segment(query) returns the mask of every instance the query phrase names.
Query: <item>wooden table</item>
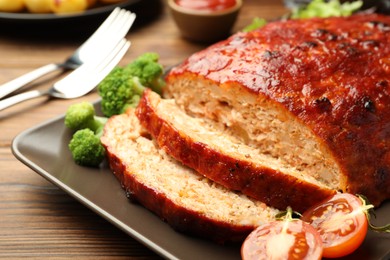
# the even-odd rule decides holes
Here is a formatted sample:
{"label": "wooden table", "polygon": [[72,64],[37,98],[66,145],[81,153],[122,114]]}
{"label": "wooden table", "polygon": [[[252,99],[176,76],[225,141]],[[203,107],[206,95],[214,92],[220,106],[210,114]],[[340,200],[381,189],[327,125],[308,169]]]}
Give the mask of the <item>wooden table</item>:
{"label": "wooden table", "polygon": [[[69,105],[82,100],[93,101],[98,99],[97,93],[93,93],[75,100],[48,100],[44,98],[24,103],[0,112],[0,258],[19,258],[23,257],[42,258],[110,258],[159,258],[154,253],[79,203],[60,189],[50,183],[20,162],[12,155],[11,146],[13,138],[22,131],[64,113]],[[71,54],[84,39],[84,37],[19,36],[28,34],[20,32],[18,34],[0,34],[0,85],[37,67],[53,62],[61,61]],[[125,64],[138,55],[148,51],[158,52],[161,56],[161,62],[166,66],[174,65],[192,53],[205,47],[203,44],[192,43],[182,39],[164,3],[161,15],[131,31],[127,36],[132,42],[131,49],[120,63]],[[256,16],[270,19],[278,17],[286,12],[281,0],[244,0],[244,5],[234,29],[235,32],[250,22]],[[54,80],[51,76],[41,84],[31,88],[47,88]]]}

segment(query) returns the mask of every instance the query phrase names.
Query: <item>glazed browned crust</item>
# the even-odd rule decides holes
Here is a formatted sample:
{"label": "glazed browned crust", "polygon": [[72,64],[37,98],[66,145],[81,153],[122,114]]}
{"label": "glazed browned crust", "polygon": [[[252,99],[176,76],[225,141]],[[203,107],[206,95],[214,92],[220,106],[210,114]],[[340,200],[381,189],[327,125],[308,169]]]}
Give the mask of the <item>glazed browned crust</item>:
{"label": "glazed browned crust", "polygon": [[110,141],[106,140],[103,143],[107,152],[107,156],[110,168],[120,182],[128,197],[131,201],[139,203],[160,217],[164,221],[173,227],[177,231],[212,240],[218,243],[229,243],[242,242],[255,227],[250,225],[236,225],[216,219],[209,218],[191,209],[176,204],[163,193],[157,191],[157,187],[147,186],[137,178],[137,172],[131,172],[130,169],[122,159],[118,157],[118,153],[114,148],[110,146]]}
{"label": "glazed browned crust", "polygon": [[285,174],[279,171],[266,166],[251,163],[220,152],[212,148],[205,143],[198,140],[194,140],[184,132],[178,130],[157,111],[151,96],[152,92],[150,90],[146,90],[136,110],[136,114],[139,119],[141,124],[153,137],[157,142],[159,146],[176,159],[214,181],[230,189],[238,191],[263,202],[272,207],[284,210],[289,206],[295,210],[300,212],[334,194],[335,191],[327,188],[318,186],[293,176]]}
{"label": "glazed browned crust", "polygon": [[110,168],[118,179],[126,193],[133,202],[138,202],[157,215],[164,221],[170,225],[177,231],[213,240],[218,243],[242,242],[245,238],[254,228],[250,226],[235,226],[228,223],[207,218],[192,210],[177,205],[167,198],[164,194],[158,193],[152,187],[148,187],[142,183],[138,182],[131,173],[126,170],[126,166],[117,158],[115,154],[111,153],[109,147],[107,147]]}
{"label": "glazed browned crust", "polygon": [[247,34],[239,33],[190,57],[187,61],[173,70],[167,78],[168,84],[185,73],[201,76],[222,84],[232,82],[240,84],[256,95],[260,95],[281,104],[309,127],[319,137],[325,142],[337,160],[344,176],[345,183],[341,183],[340,188],[346,192],[364,194],[376,205],[390,198],[390,52],[390,17],[373,14],[362,14],[344,18],[336,18],[282,21],[271,23],[262,29]]}

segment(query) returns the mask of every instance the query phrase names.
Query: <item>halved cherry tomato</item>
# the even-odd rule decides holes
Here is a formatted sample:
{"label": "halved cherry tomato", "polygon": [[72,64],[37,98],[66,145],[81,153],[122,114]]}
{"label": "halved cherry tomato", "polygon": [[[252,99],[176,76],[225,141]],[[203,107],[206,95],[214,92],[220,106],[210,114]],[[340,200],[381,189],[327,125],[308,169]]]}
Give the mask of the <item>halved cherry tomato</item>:
{"label": "halved cherry tomato", "polygon": [[323,255],[325,257],[332,258],[341,257],[349,254],[356,250],[362,243],[366,235],[368,228],[368,221],[366,215],[367,211],[371,206],[364,205],[361,199],[351,194],[345,193],[339,193],[324,201],[310,208],[302,215],[301,219],[311,224],[319,233],[322,239],[324,248]]}
{"label": "halved cherry tomato", "polygon": [[317,231],[310,225],[298,219],[290,220],[278,221],[274,221],[260,226],[253,231],[246,239],[241,248],[241,255],[243,260],[258,259],[321,259],[322,251],[322,241]]}

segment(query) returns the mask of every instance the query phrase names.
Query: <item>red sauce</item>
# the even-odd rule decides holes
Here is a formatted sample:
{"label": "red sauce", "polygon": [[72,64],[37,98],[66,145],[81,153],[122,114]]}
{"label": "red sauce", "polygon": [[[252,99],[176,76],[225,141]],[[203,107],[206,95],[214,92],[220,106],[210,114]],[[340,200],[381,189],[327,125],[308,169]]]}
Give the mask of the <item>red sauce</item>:
{"label": "red sauce", "polygon": [[219,11],[228,9],[235,6],[236,2],[236,0],[175,0],[175,3],[180,6],[184,8],[211,12],[214,11]]}

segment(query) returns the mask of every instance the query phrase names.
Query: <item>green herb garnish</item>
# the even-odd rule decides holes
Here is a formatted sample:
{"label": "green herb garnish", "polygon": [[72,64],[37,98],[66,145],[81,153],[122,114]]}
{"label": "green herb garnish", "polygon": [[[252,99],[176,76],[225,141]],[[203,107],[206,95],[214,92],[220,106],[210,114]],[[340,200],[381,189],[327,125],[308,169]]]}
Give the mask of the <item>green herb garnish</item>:
{"label": "green herb garnish", "polygon": [[308,5],[299,7],[292,10],[291,19],[301,19],[317,17],[325,18],[330,17],[350,16],[353,13],[361,8],[364,2],[359,0],[360,1],[346,2],[341,4],[338,0],[332,0],[328,1],[322,0],[312,0]]}

